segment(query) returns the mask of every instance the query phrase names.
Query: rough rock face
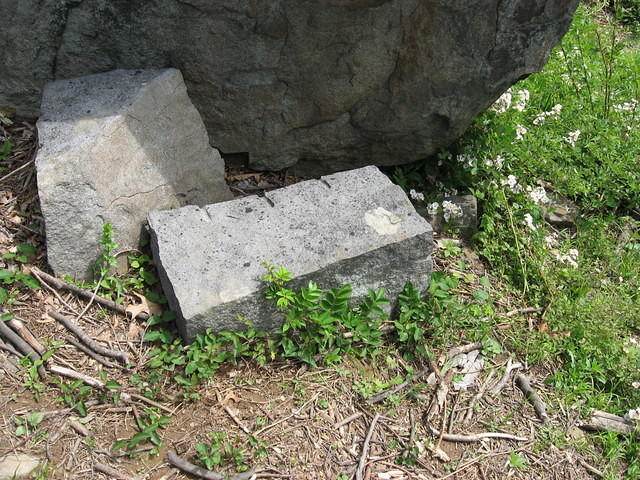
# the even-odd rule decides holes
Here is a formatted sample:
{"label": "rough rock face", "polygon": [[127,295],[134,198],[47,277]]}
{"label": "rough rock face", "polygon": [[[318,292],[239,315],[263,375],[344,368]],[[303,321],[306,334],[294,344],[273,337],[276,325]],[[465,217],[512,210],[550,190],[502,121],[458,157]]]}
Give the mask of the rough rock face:
{"label": "rough rock face", "polygon": [[0,10],[8,20],[0,31],[0,105],[16,106],[19,114],[38,115],[39,95],[46,81],[123,68],[175,67],[182,71],[192,99],[203,116],[214,146],[226,153],[248,152],[253,168],[278,169],[300,162],[300,169],[322,171],[345,169],[367,164],[389,165],[420,159],[459,136],[476,116],[518,79],[542,68],[549,52],[565,32],[579,0],[87,0],[0,0]]}
{"label": "rough rock face", "polygon": [[172,310],[177,314],[177,327],[187,342],[206,330],[245,329],[248,320],[258,328],[270,330],[279,326],[283,318],[270,300],[265,299],[261,277],[265,274],[264,261],[289,269],[294,275],[293,285],[306,286],[312,280],[324,289],[351,283],[354,299],[364,299],[369,289],[384,288],[390,299],[395,299],[408,281],[422,291],[429,285],[432,264],[430,254],[433,247],[431,227],[415,210],[403,191],[374,166],[338,173],[265,193],[265,197],[252,196],[204,207],[187,206],[180,209],[150,213],[151,245],[162,284]]}
{"label": "rough rock face", "polygon": [[103,222],[112,223],[116,235],[115,239],[122,249],[138,248],[148,212],[154,209],[166,209],[191,204],[207,204],[230,199],[231,193],[224,179],[224,163],[219,153],[210,146],[208,136],[199,114],[190,101],[180,72],[174,69],[134,71],[121,70],[51,83],[46,86],[42,106],[42,116],[37,123],[40,145],[36,161],[39,193],[46,231],[48,261],[56,274],[69,274],[91,279],[91,269],[101,250],[100,240]]}

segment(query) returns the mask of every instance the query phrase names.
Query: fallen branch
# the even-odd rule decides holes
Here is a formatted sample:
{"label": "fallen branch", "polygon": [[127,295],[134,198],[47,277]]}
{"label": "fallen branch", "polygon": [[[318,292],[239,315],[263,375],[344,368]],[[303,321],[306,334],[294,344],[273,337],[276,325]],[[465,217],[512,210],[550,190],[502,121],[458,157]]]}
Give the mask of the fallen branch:
{"label": "fallen branch", "polygon": [[525,308],[521,308],[510,311],[505,314],[505,317],[511,317],[518,314],[534,313],[543,311],[543,308],[539,307],[523,307]]}
{"label": "fallen branch", "polygon": [[248,435],[252,434],[251,430],[244,425],[234,413],[223,401],[219,393],[216,391],[216,396],[219,403],[225,411],[241,430]]}
{"label": "fallen branch", "polygon": [[22,356],[11,344],[7,343],[5,343],[0,337],[0,349],[17,357],[18,357],[18,359],[22,357]]}
{"label": "fallen branch", "polygon": [[[27,343],[15,332],[10,328],[6,324],[4,321],[0,320],[0,335],[4,337],[5,341],[11,344],[20,352],[24,355],[30,358],[33,363],[41,359],[41,356]],[[39,365],[37,369],[40,376],[44,377],[46,373],[43,366]]]}
{"label": "fallen branch", "polygon": [[72,429],[76,431],[79,434],[84,437],[90,437],[90,433],[88,429],[74,418],[70,418],[68,422]]}
{"label": "fallen branch", "polygon": [[24,323],[16,318],[13,318],[5,322],[24,340],[41,356],[45,353],[46,349],[44,347],[36,338]]}
{"label": "fallen branch", "polygon": [[[126,316],[127,314],[125,307],[113,301],[97,295],[94,296],[93,292],[81,288],[63,281],[42,271],[36,267],[32,267],[33,272],[44,279],[49,283],[62,290],[66,290],[74,293],[80,297],[90,300],[93,298],[95,302],[103,306]],[[150,316],[145,312],[139,312],[135,317],[146,321]]]}
{"label": "fallen branch", "polygon": [[128,475],[124,474],[109,466],[104,464],[98,463],[93,464],[93,469],[98,472],[103,473],[117,480],[133,480],[138,477],[132,477]]}
{"label": "fallen branch", "polygon": [[589,431],[606,431],[624,434],[630,434],[636,431],[634,422],[626,420],[625,418],[602,411],[594,409],[591,412],[591,418],[585,423],[578,426],[583,429]]}
{"label": "fallen branch", "polygon": [[429,367],[425,367],[414,375],[409,379],[395,386],[381,392],[369,398],[366,402],[369,404],[375,404],[383,401],[389,396],[398,392],[404,389],[412,383],[419,379],[431,371]]}
{"label": "fallen branch", "polygon": [[489,432],[467,435],[441,433],[436,429],[427,424],[427,428],[430,433],[435,436],[441,437],[443,440],[451,442],[468,443],[478,442],[487,439],[499,439],[517,441],[521,442],[529,440],[525,437],[520,437],[509,434],[498,432]]}
{"label": "fallen branch", "polygon": [[225,475],[210,471],[189,462],[177,455],[175,451],[170,451],[167,455],[167,461],[172,465],[185,472],[206,480],[249,480],[256,473],[256,469],[251,469],[245,472],[239,473],[232,475]]}
{"label": "fallen branch", "polygon": [[469,353],[473,351],[482,349],[483,347],[482,341],[460,346],[450,349],[447,353],[447,358],[451,359],[458,355],[463,354]]}
{"label": "fallen branch", "polygon": [[362,416],[364,414],[361,412],[357,412],[345,418],[339,422],[337,422],[334,426],[334,428],[338,429],[341,427]]}
{"label": "fallen branch", "polygon": [[585,460],[579,459],[578,461],[580,464],[582,466],[589,472],[599,477],[604,478],[604,473],[586,462]]}
{"label": "fallen branch", "polygon": [[80,340],[92,350],[98,354],[113,358],[119,359],[126,364],[128,363],[128,356],[125,352],[113,350],[102,346],[96,342],[72,321],[58,312],[51,311],[47,314],[56,320],[66,327],[70,331],[76,335]]}
{"label": "fallen branch", "polygon": [[[102,390],[106,390],[106,385],[100,380],[90,376],[65,367],[63,367],[56,365],[50,365],[50,372],[76,380],[81,380],[89,386]],[[135,399],[147,404],[158,408],[170,414],[175,413],[172,410],[156,402],[138,394],[125,392],[120,392],[120,399],[126,402],[130,403]]]}
{"label": "fallen branch", "polygon": [[547,413],[545,404],[536,392],[531,386],[529,378],[523,374],[516,374],[515,381],[517,386],[522,391],[526,399],[533,405],[536,414],[543,424],[549,423],[549,417]]}
{"label": "fallen branch", "polygon": [[362,450],[358,464],[355,474],[355,480],[363,480],[365,466],[367,461],[369,446],[375,427],[380,417],[380,415],[376,413],[372,420],[368,430],[364,441]]}
{"label": "fallen branch", "polygon": [[508,382],[512,371],[524,367],[520,362],[512,363],[511,358],[509,358],[505,371],[503,375],[499,381],[491,388],[490,393],[496,395],[502,391]]}

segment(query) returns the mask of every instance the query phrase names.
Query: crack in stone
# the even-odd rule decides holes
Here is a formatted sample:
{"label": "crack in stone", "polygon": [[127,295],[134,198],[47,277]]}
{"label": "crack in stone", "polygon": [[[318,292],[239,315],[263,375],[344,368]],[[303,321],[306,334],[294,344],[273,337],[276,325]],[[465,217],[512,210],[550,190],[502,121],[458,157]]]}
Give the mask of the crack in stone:
{"label": "crack in stone", "polygon": [[159,189],[165,187],[169,187],[169,184],[162,184],[155,187],[150,190],[142,192],[138,192],[130,195],[123,195],[116,198],[109,203],[106,209],[111,209],[114,204],[119,201],[125,199],[131,199],[141,195],[147,195],[153,193]]}

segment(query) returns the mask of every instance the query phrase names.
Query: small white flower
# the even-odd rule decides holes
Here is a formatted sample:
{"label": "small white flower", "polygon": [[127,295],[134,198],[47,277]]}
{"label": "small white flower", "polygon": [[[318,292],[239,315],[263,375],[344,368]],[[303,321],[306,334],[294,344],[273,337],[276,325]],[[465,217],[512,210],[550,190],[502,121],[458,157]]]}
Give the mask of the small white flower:
{"label": "small white flower", "polygon": [[557,252],[555,254],[556,259],[561,262],[569,265],[574,268],[578,268],[578,261],[577,263],[579,253],[577,249],[570,249],[566,254],[562,254]]}
{"label": "small white flower", "polygon": [[551,111],[552,115],[559,115],[563,107],[561,104],[555,104]]}
{"label": "small white flower", "polygon": [[495,165],[498,169],[502,169],[504,162],[504,157],[500,156],[502,155],[497,155],[494,161]]}
{"label": "small white flower", "polygon": [[546,236],[545,239],[545,244],[547,248],[551,249],[557,247],[559,244],[557,237],[557,234],[553,233],[551,234]]}
{"label": "small white flower", "polygon": [[522,140],[524,139],[524,135],[526,134],[528,130],[523,126],[519,124],[517,124],[516,127],[516,140]]}
{"label": "small white flower", "polygon": [[524,223],[527,227],[533,231],[534,231],[538,230],[534,223],[532,215],[528,213],[527,212],[524,216]]}
{"label": "small white flower", "polygon": [[456,159],[458,163],[462,164],[464,168],[470,168],[477,164],[477,159],[474,157],[467,154],[459,154],[461,155],[457,155]]}
{"label": "small white flower", "polygon": [[519,91],[516,95],[516,99],[513,108],[518,111],[524,111],[529,100],[530,97],[530,93],[527,89]]}
{"label": "small white flower", "polygon": [[640,389],[640,382],[632,382],[632,387],[636,389]]}
{"label": "small white flower", "polygon": [[537,187],[531,190],[529,194],[529,198],[535,203],[539,205],[544,204],[549,202],[549,199],[544,188],[542,187]]}
{"label": "small white flower", "polygon": [[427,211],[430,216],[433,216],[437,214],[440,206],[438,202],[434,202],[430,204],[429,204],[427,208]]}
{"label": "small white flower", "polygon": [[552,109],[552,110],[544,112],[539,113],[534,119],[532,123],[535,125],[539,125],[542,124],[547,117],[555,116],[560,114],[561,109],[563,108],[561,104],[556,104]]}
{"label": "small white flower", "polygon": [[569,144],[574,148],[577,141],[581,134],[581,130],[575,130],[577,131],[569,132],[569,134],[565,137],[563,137],[563,140]]}
{"label": "small white flower", "polygon": [[522,192],[523,188],[519,183],[517,177],[513,176],[515,175],[510,174],[506,179],[502,179],[501,181],[501,185],[504,186],[508,186],[510,190],[514,193],[518,193]]}
{"label": "small white flower", "polygon": [[424,201],[424,197],[425,198],[423,193],[415,191],[414,189],[411,189],[409,193],[410,193],[410,195],[413,200]]}
{"label": "small white flower", "polygon": [[509,89],[506,92],[502,94],[490,108],[492,110],[499,114],[506,112],[510,108],[512,100],[512,96]]}
{"label": "small white flower", "polygon": [[450,219],[455,218],[461,217],[463,214],[461,207],[452,202],[446,200],[442,202],[442,205],[444,218],[447,223]]}
{"label": "small white flower", "polygon": [[626,413],[624,417],[627,419],[631,420],[640,421],[640,407],[635,409],[630,410]]}
{"label": "small white flower", "polygon": [[621,104],[614,104],[613,107],[616,111],[620,112],[625,111],[629,111],[629,112],[633,111],[637,108],[638,104],[638,100],[634,98],[629,101],[630,102],[625,102]]}

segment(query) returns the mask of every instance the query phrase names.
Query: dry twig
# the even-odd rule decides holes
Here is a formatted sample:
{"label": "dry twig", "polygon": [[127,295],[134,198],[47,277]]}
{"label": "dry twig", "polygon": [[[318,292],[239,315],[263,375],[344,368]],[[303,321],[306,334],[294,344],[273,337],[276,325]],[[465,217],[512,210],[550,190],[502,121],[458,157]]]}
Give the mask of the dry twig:
{"label": "dry twig", "polygon": [[505,314],[506,317],[511,317],[518,314],[534,313],[543,311],[543,308],[539,307],[523,307],[525,308],[521,308],[510,311]]}
{"label": "dry twig", "polygon": [[512,371],[518,369],[522,368],[524,366],[520,362],[512,363],[512,359],[509,357],[506,367],[505,371],[503,375],[499,381],[491,388],[490,393],[496,395],[501,392],[508,382]]}
{"label": "dry twig", "polygon": [[372,420],[368,430],[364,441],[362,450],[356,471],[355,476],[355,480],[363,480],[364,471],[366,464],[368,455],[369,445],[372,436],[376,425],[380,417],[380,415],[376,413]]}
{"label": "dry twig", "polygon": [[58,312],[50,311],[48,315],[58,321],[79,338],[85,345],[98,354],[121,360],[123,363],[128,364],[128,355],[124,352],[109,349],[97,343],[78,326],[72,321]]}
{"label": "dry twig", "polygon": [[[80,297],[90,300],[93,298],[95,302],[103,306],[123,315],[127,316],[126,308],[122,305],[118,304],[113,301],[97,295],[94,296],[92,291],[85,290],[81,288],[63,281],[42,271],[36,267],[32,267],[32,272],[45,280],[60,290],[66,290],[74,293]],[[149,315],[145,312],[139,312],[135,317],[144,320],[149,319]]]}
{"label": "dry twig", "polygon": [[133,477],[126,475],[107,465],[99,463],[94,463],[93,468],[97,471],[105,474],[117,480],[133,480],[138,477]]}
{"label": "dry twig", "polygon": [[[7,342],[12,344],[18,351],[27,356],[34,362],[41,359],[41,356],[26,342],[3,321],[0,320],[0,334]],[[44,377],[46,373],[43,366],[41,365],[37,368],[39,376]]]}
{"label": "dry twig", "polygon": [[516,384],[523,393],[525,397],[533,406],[536,414],[543,424],[546,424],[549,420],[545,404],[535,390],[531,386],[529,378],[523,374],[517,374],[515,378]]}
{"label": "dry twig", "polygon": [[167,461],[172,465],[185,472],[206,480],[249,480],[257,472],[254,468],[244,472],[232,475],[224,475],[204,469],[187,461],[182,458],[174,451],[170,451],[167,455]]}
{"label": "dry twig", "polygon": [[362,416],[364,414],[361,412],[357,412],[353,414],[336,423],[333,428],[339,429],[341,427]]}
{"label": "dry twig", "polygon": [[498,432],[486,432],[468,435],[452,434],[441,433],[436,429],[427,424],[427,428],[432,435],[440,437],[444,440],[450,442],[471,443],[480,441],[491,438],[518,441],[522,442],[529,440],[525,437],[520,437],[509,434]]}
{"label": "dry twig", "polygon": [[636,430],[633,422],[629,421],[622,417],[599,410],[593,409],[591,412],[591,418],[585,423],[578,426],[583,429],[589,431],[606,431],[625,434],[631,434]]}
{"label": "dry twig", "polygon": [[6,322],[6,323],[37,352],[41,356],[45,353],[46,349],[44,347],[36,338],[28,328],[23,322],[16,318],[12,318]]}

